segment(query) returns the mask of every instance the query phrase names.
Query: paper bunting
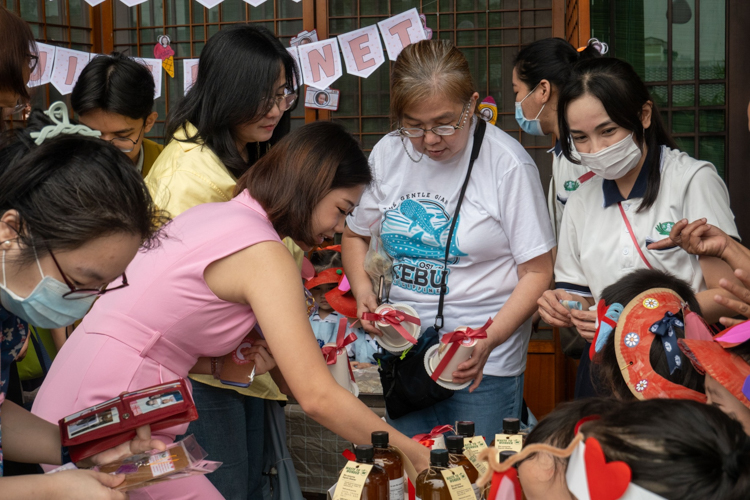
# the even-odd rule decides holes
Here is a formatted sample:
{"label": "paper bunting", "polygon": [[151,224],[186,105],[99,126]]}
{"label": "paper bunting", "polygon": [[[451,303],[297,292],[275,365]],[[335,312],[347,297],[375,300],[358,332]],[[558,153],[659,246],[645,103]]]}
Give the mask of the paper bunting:
{"label": "paper bunting", "polygon": [[155,87],[155,92],[154,99],[158,99],[161,95],[162,85],[162,62],[160,59],[142,58],[135,58],[138,62],[146,66],[152,74],[154,79]]}
{"label": "paper bunting", "polygon": [[37,43],[38,60],[36,66],[36,67],[30,77],[28,85],[31,88],[49,83],[51,78],[56,51],[56,47],[54,46],[41,43]]}
{"label": "paper bunting", "polygon": [[142,3],[146,2],[148,0],[120,0],[122,3],[129,7],[133,7]]}
{"label": "paper bunting", "polygon": [[204,6],[206,8],[210,9],[218,5],[224,1],[225,0],[194,0]]}
{"label": "paper bunting", "polygon": [[337,39],[333,38],[298,46],[301,68],[304,80],[307,85],[320,89],[325,89],[342,76],[343,72]]}
{"label": "paper bunting", "polygon": [[199,59],[183,59],[183,88],[184,94],[186,94],[197,78],[198,71],[198,67]]}
{"label": "paper bunting", "polygon": [[87,4],[88,4],[92,7],[94,7],[105,1],[106,0],[85,0]]}
{"label": "paper bunting", "polygon": [[257,7],[262,4],[266,2],[266,0],[244,0],[244,1],[252,6]]}
{"label": "paper bunting", "polygon": [[347,72],[356,76],[367,78],[383,63],[385,59],[377,28],[375,24],[361,29],[344,34],[338,36],[339,42],[346,66]]}
{"label": "paper bunting", "polygon": [[427,38],[416,8],[410,10],[393,16],[378,23],[382,37],[385,43],[388,54],[390,60],[395,61],[404,47]]}
{"label": "paper bunting", "polygon": [[55,51],[54,67],[52,71],[51,83],[63,96],[71,93],[80,74],[90,59],[90,54],[84,52],[58,47]]}
{"label": "paper bunting", "polygon": [[299,58],[299,53],[297,47],[290,47],[285,49],[290,53],[294,59],[297,70],[300,80],[299,82],[294,79],[293,85],[295,90],[304,83],[301,70]]}

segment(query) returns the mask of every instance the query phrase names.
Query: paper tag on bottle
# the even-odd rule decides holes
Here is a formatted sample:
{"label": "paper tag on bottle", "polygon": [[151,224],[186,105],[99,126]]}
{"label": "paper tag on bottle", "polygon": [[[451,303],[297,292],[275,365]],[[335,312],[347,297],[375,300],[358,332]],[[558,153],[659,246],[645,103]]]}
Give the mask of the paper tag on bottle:
{"label": "paper tag on bottle", "polygon": [[359,500],[367,478],[374,464],[365,464],[349,461],[344,467],[339,477],[333,500]]}
{"label": "paper tag on bottle", "polygon": [[389,480],[390,496],[389,496],[390,500],[403,500],[405,495],[404,494],[404,477],[393,480]]}
{"label": "paper tag on bottle", "polygon": [[467,476],[463,468],[455,468],[443,469],[440,471],[444,478],[452,500],[475,500],[476,498],[475,493]]}
{"label": "paper tag on bottle", "polygon": [[483,450],[487,448],[485,441],[481,436],[477,436],[470,438],[464,438],[464,455],[474,466],[482,477],[487,472],[488,468],[487,464],[478,458],[479,453]]}
{"label": "paper tag on bottle", "polygon": [[519,434],[496,434],[495,438],[494,445],[498,453],[498,462],[500,458],[500,452],[508,450],[520,453],[523,447],[523,437]]}
{"label": "paper tag on bottle", "polygon": [[165,451],[165,452],[149,457],[150,468],[153,476],[156,477],[174,471],[175,467],[171,455],[169,451]]}

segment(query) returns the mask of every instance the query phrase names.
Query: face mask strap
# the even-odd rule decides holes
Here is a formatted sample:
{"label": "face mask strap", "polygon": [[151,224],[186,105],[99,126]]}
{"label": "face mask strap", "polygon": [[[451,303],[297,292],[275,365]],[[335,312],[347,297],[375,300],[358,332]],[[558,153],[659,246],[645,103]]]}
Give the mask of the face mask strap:
{"label": "face mask strap", "polygon": [[32,248],[34,252],[35,256],[36,263],[38,267],[38,269],[42,278],[43,280],[45,276],[42,269],[41,265],[39,261],[37,252],[35,248],[36,247],[32,245]]}

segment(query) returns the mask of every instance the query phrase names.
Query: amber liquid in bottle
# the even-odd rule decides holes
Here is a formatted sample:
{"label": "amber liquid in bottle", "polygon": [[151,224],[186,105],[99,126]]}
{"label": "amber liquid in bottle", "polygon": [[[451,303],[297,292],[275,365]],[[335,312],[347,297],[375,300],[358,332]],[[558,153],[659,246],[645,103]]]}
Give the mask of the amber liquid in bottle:
{"label": "amber liquid in bottle", "polygon": [[452,467],[463,467],[476,496],[477,500],[481,498],[480,490],[476,483],[479,477],[479,473],[475,467],[463,453],[464,449],[463,441],[465,436],[448,436],[446,439],[446,446],[449,453],[450,465]]}
{"label": "amber liquid in bottle", "polygon": [[417,500],[452,500],[448,487],[440,470],[449,468],[449,454],[447,450],[443,449],[439,449],[430,451],[430,468],[422,472],[418,477],[415,487]]}
{"label": "amber liquid in bottle", "polygon": [[404,474],[403,465],[399,454],[389,447],[389,435],[387,431],[377,431],[372,433],[372,443],[374,450],[374,463],[384,468],[389,478],[390,492],[390,500],[404,500],[405,496],[404,491]]}
{"label": "amber liquid in bottle", "polygon": [[368,464],[372,464],[373,466],[365,482],[360,498],[360,500],[390,500],[389,483],[388,476],[385,469],[373,462],[374,450],[372,445],[361,445],[355,447],[355,454],[357,463]]}

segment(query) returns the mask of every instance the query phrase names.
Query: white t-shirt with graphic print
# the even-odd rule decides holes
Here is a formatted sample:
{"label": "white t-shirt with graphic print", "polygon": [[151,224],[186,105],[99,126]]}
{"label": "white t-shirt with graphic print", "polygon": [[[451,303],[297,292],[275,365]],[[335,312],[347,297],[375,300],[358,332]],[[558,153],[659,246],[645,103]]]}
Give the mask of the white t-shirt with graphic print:
{"label": "white t-shirt with graphic print", "polygon": [[[461,326],[480,327],[501,309],[518,283],[517,266],[553,249],[555,241],[537,168],[530,156],[519,143],[497,127],[488,125],[480,152],[473,169],[458,219],[451,247],[444,311],[445,323],[442,334]],[[468,167],[473,138],[455,158],[440,162],[433,161],[426,155],[416,164],[405,154],[405,146],[413,158],[420,158],[408,141],[390,133],[376,144],[370,156],[375,182],[364,194],[359,205],[347,221],[349,229],[361,236],[371,236],[370,227],[378,223],[384,246],[394,260],[394,280],[390,295],[391,302],[406,302],[416,309],[421,319],[423,329],[433,325],[437,311],[445,248],[451,220]],[[531,324],[529,319],[507,341],[493,351],[484,369],[484,374],[496,376],[516,376],[524,372]],[[476,117],[469,132],[473,137]]]}

